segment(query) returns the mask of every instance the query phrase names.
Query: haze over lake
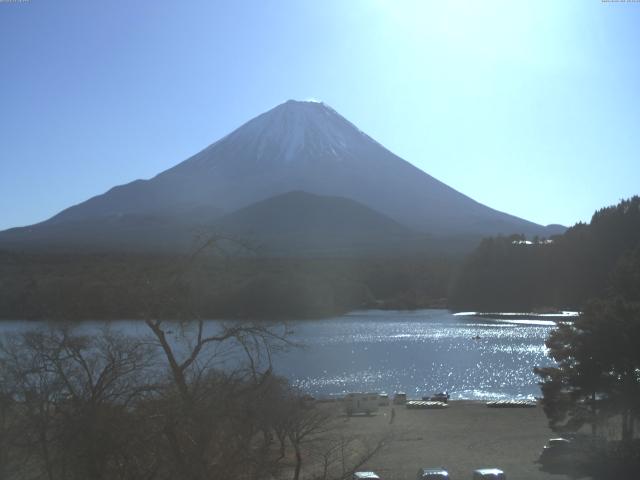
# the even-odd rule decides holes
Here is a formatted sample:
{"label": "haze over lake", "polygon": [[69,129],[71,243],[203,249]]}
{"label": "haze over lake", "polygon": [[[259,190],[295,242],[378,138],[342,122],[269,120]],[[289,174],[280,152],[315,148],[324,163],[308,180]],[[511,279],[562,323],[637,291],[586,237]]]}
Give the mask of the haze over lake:
{"label": "haze over lake", "polygon": [[[310,321],[291,322],[292,339],[303,346],[274,356],[274,370],[303,390],[317,396],[334,396],[353,391],[406,392],[411,397],[417,397],[446,389],[453,399],[473,399],[534,398],[541,394],[532,368],[551,364],[544,342],[555,323],[548,321],[502,321],[456,316],[445,310],[391,311],[370,310],[353,312],[339,317]],[[140,320],[111,322],[119,330],[135,335],[147,334],[146,327]],[[5,333],[43,325],[43,323],[5,322],[0,325],[0,332]],[[104,322],[84,322],[82,328],[90,331],[102,327]]]}

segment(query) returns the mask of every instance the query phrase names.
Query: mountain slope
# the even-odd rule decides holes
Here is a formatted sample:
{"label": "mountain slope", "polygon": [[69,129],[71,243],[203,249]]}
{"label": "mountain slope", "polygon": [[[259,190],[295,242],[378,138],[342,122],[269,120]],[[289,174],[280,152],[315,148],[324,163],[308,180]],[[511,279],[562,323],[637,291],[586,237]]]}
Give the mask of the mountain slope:
{"label": "mountain slope", "polygon": [[197,236],[204,232],[211,231],[210,227],[211,223],[193,221],[194,217],[189,214],[184,219],[174,216],[166,216],[150,213],[121,213],[89,218],[57,222],[48,221],[33,226],[10,229],[0,233],[0,247],[11,250],[78,251],[90,251],[181,252],[188,251],[194,247]]}
{"label": "mountain slope", "polygon": [[[55,225],[60,234],[56,238],[63,242],[65,225],[71,227],[77,239],[83,223],[92,228],[103,219],[149,217],[158,219],[169,229],[205,223],[195,212],[218,212],[229,213],[277,195],[292,191],[302,191],[318,195],[342,197],[356,201],[412,229],[438,236],[524,233],[531,235],[549,235],[563,229],[550,229],[489,208],[456,191],[395,155],[366,135],[328,106],[320,103],[289,101],[255,118],[187,160],[149,180],[138,180],[112,189],[105,193],[65,210],[43,223],[21,230],[21,241],[26,245],[31,237],[44,236]],[[118,237],[117,221],[109,234]],[[6,238],[6,234],[0,234],[0,241]]]}
{"label": "mountain slope", "polygon": [[418,248],[423,236],[385,216],[355,201],[339,197],[322,196],[296,191],[276,196],[241,209],[222,218],[214,225],[213,230],[230,234],[253,242],[265,252],[280,254],[323,254],[387,252]]}

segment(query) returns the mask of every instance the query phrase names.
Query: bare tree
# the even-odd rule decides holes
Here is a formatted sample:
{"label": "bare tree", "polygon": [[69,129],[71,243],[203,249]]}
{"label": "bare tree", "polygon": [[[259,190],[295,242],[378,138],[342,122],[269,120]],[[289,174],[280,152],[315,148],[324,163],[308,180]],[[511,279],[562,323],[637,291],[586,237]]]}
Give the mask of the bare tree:
{"label": "bare tree", "polygon": [[286,329],[248,323],[208,323],[201,319],[190,322],[171,323],[158,319],[145,320],[162,352],[168,366],[169,379],[158,415],[164,422],[162,430],[169,453],[173,458],[176,472],[184,478],[200,479],[232,475],[239,469],[245,471],[258,464],[264,467],[268,452],[262,447],[262,454],[253,448],[257,432],[270,432],[271,428],[267,426],[259,402],[273,378],[271,360],[274,350],[287,346]]}
{"label": "bare tree", "polygon": [[314,455],[318,458],[316,472],[310,478],[314,480],[348,480],[358,470],[382,450],[393,438],[389,432],[379,437],[363,439],[353,435],[331,432],[324,440],[316,450]]}
{"label": "bare tree", "polygon": [[43,331],[30,332],[5,339],[0,346],[0,359],[3,375],[3,384],[11,386],[12,412],[17,414],[10,443],[24,460],[24,471],[43,469],[46,479],[67,478],[107,478],[111,469],[117,464],[119,471],[125,469],[122,458],[127,458],[132,422],[131,408],[134,402],[146,393],[147,386],[143,379],[151,358],[151,352],[145,345],[133,339],[105,330],[99,335],[90,337],[76,334],[66,327]]}

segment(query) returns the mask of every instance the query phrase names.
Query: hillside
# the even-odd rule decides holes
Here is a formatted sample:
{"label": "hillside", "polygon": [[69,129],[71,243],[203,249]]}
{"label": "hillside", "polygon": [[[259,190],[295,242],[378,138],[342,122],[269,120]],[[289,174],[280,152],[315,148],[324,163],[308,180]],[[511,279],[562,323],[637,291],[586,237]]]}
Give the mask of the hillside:
{"label": "hillside", "polygon": [[572,227],[563,235],[553,237],[553,242],[525,243],[521,237],[498,237],[485,239],[467,259],[457,275],[450,294],[450,306],[458,310],[527,311],[538,308],[554,308],[581,309],[588,299],[613,294],[625,296],[633,300],[640,300],[640,197],[636,196],[616,205],[599,210],[593,216],[589,224],[579,223]]}
{"label": "hillside", "polygon": [[282,194],[243,208],[220,219],[214,224],[213,230],[231,234],[238,238],[247,239],[258,247],[260,253],[272,255],[331,255],[385,253],[420,249],[424,236],[417,233],[387,217],[372,210],[357,202],[345,198],[321,196],[298,191]]}

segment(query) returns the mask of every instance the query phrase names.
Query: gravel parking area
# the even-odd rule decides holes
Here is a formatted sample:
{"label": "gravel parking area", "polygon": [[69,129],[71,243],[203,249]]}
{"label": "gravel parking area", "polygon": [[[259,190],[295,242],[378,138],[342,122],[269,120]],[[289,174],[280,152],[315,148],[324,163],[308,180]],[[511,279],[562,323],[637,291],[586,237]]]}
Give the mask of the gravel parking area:
{"label": "gravel parking area", "polygon": [[[526,479],[537,480],[549,479],[562,480],[570,477],[542,471],[536,461],[546,441],[555,436],[549,428],[542,407],[489,409],[483,402],[451,401],[447,409],[435,410],[408,410],[403,406],[381,407],[377,414],[367,417],[354,416],[347,419],[347,430],[359,436],[379,435],[391,429],[393,436],[390,445],[364,466],[379,474],[383,480],[414,480],[419,467],[445,467],[453,480],[462,479],[471,479],[473,470],[485,467],[498,467],[505,471],[508,480]],[[395,418],[390,426],[391,408],[395,408]]]}

